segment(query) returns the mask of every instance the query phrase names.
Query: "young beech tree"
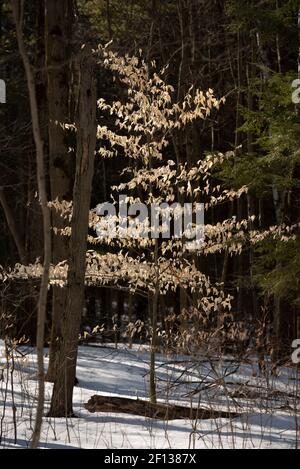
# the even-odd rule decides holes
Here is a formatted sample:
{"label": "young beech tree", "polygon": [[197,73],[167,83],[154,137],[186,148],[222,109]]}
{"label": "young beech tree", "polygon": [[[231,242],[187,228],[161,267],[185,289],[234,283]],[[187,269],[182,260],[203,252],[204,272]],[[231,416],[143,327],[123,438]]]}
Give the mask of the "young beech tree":
{"label": "young beech tree", "polygon": [[[97,238],[88,237],[91,244],[103,244],[111,247],[111,253],[101,254],[95,250],[88,252],[87,281],[100,283],[112,283],[122,286],[126,281],[132,294],[140,290],[148,292],[151,332],[150,388],[149,393],[151,402],[156,402],[155,357],[158,330],[157,323],[159,296],[180,289],[193,296],[193,316],[197,310],[209,317],[215,311],[230,309],[230,297],[225,295],[220,285],[212,285],[209,278],[198,268],[200,255],[218,252],[226,248],[232,253],[240,251],[244,233],[241,228],[248,226],[248,220],[237,223],[234,217],[216,225],[205,225],[203,242],[190,242],[186,233],[178,237],[170,229],[170,218],[175,227],[185,211],[176,201],[189,202],[194,216],[200,199],[204,202],[206,211],[216,204],[239,197],[248,190],[245,186],[238,191],[222,191],[220,187],[212,187],[210,170],[218,163],[233,156],[233,154],[209,156],[192,168],[166,159],[165,154],[173,132],[182,132],[185,126],[196,119],[206,119],[220,104],[210,89],[206,94],[198,90],[191,90],[180,103],[173,103],[173,88],[162,80],[164,72],[157,74],[153,65],[153,74],[144,62],[135,57],[121,57],[106,48],[101,48],[102,63],[115,74],[122,84],[127,87],[127,99],[109,104],[100,98],[98,105],[102,112],[115,116],[114,127],[98,126],[98,137],[101,141],[100,156],[104,158],[121,157],[128,159],[129,167],[124,170],[128,181],[113,188],[116,193],[126,194],[119,206],[120,213],[103,218],[91,211],[90,226],[102,234]],[[135,212],[143,202],[147,207],[155,205],[154,219],[146,216],[144,221]],[[71,204],[61,204],[57,201],[52,205],[68,216],[72,209]],[[67,228],[61,234],[71,234]],[[192,232],[196,229],[192,222]],[[113,228],[116,223],[119,229]],[[104,203],[103,210],[107,207]]]}

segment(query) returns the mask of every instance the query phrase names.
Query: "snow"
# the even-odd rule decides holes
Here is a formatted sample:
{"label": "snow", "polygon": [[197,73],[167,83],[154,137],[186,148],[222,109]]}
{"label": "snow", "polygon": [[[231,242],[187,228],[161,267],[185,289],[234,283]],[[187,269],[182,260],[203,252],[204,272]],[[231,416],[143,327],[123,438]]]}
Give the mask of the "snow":
{"label": "snow", "polygon": [[[80,385],[74,388],[74,410],[78,417],[74,419],[62,419],[44,418],[40,447],[60,449],[70,448],[135,449],[256,448],[296,448],[300,443],[299,391],[300,377],[294,369],[282,368],[279,377],[260,376],[253,357],[241,363],[236,362],[232,357],[223,357],[222,361],[203,357],[166,356],[157,354],[158,398],[160,402],[178,403],[182,405],[235,412],[241,415],[237,418],[227,419],[162,421],[138,416],[119,413],[89,413],[83,406],[94,394],[147,399],[149,370],[149,354],[146,347],[135,346],[130,350],[121,345],[117,350],[108,346],[81,346],[79,350],[77,374]],[[0,341],[0,448],[28,447],[32,435],[37,395],[36,366],[36,350],[23,347],[19,348],[22,354],[15,353],[15,372],[7,375],[5,367],[4,344]],[[46,411],[50,402],[52,385],[46,382]],[[14,403],[16,407],[16,424],[14,428],[13,415]],[[245,390],[251,394],[245,395],[238,392]],[[13,394],[11,387],[11,376],[13,376]]]}

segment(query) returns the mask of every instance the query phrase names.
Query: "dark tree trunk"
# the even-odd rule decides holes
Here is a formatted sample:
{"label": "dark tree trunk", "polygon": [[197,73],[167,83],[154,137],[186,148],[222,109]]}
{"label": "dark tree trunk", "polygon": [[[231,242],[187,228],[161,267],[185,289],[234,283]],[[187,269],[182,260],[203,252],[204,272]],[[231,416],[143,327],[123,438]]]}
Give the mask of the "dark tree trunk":
{"label": "dark tree trunk", "polygon": [[[49,168],[51,192],[51,200],[72,200],[73,176],[74,172],[73,155],[69,151],[69,141],[67,132],[59,125],[71,121],[69,99],[70,93],[72,45],[72,27],[74,20],[74,9],[73,0],[62,1],[58,0],[46,0],[46,63],[48,79],[49,127]],[[52,302],[52,324],[50,344],[50,357],[47,377],[47,381],[54,381],[56,373],[59,344],[59,338],[61,334],[61,319],[66,306],[66,289],[54,286]],[[67,237],[53,234],[52,240],[53,252],[52,263],[56,264],[68,258],[69,254],[69,243]],[[52,226],[62,230],[66,226],[66,222],[57,211],[52,210]]]}
{"label": "dark tree trunk", "polygon": [[88,224],[94,163],[96,140],[96,94],[93,61],[84,50],[80,66],[81,75],[77,129],[77,140],[76,171],[73,198],[72,234],[71,235],[66,307],[62,320],[62,332],[59,356],[59,364],[55,381],[49,415],[53,417],[73,416],[72,397],[75,378],[78,344],[81,317],[84,299],[84,294]]}

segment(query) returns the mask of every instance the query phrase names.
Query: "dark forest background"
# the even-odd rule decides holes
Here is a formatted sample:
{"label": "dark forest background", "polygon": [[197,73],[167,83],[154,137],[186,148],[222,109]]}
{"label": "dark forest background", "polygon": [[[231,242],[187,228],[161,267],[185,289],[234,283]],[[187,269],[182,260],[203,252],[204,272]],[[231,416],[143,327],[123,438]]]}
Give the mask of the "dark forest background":
{"label": "dark forest background", "polygon": [[[122,54],[137,55],[141,49],[146,62],[156,61],[159,68],[168,65],[167,81],[174,86],[177,97],[183,97],[191,86],[205,90],[212,88],[218,97],[226,96],[226,104],[210,119],[190,124],[183,134],[173,139],[168,157],[192,165],[208,152],[235,150],[237,155],[216,174],[216,180],[225,188],[249,186],[249,193],[234,201],[225,203],[210,211],[207,217],[213,223],[235,215],[241,220],[255,214],[253,229],[263,230],[273,225],[291,225],[300,221],[300,107],[292,102],[292,83],[300,74],[300,6],[297,0],[74,0],[33,0],[24,4],[24,38],[35,76],[41,128],[47,157],[47,187],[49,199],[61,198],[71,201],[74,178],[74,164],[68,151],[74,144],[72,133],[67,134],[50,122],[73,122],[77,103],[73,64],[77,49],[84,43],[93,47],[113,40],[112,48]],[[7,83],[7,103],[0,106],[0,263],[4,269],[19,263],[30,263],[42,255],[42,219],[37,199],[36,162],[26,78],[18,47],[10,3],[0,0],[0,77]],[[259,338],[271,353],[276,342],[277,358],[284,358],[289,354],[292,340],[300,336],[300,239],[298,235],[287,243],[267,239],[256,247],[248,246],[241,255],[218,254],[201,260],[202,270],[215,282],[224,283],[226,291],[234,296],[231,322],[247,332],[239,344],[237,339],[224,345],[230,350],[246,347]],[[128,340],[124,333],[128,321],[148,321],[148,296],[132,295],[121,288],[86,287],[81,330],[101,324],[101,341]],[[1,305],[10,316],[1,322],[1,335],[5,334],[8,322],[14,324],[12,334],[17,337],[25,336],[35,344],[38,282],[17,280],[1,286]],[[96,158],[91,207],[108,200],[113,186],[121,182],[122,158],[118,160]],[[158,319],[163,328],[168,314],[179,315],[182,309],[188,307],[188,298],[180,290],[159,299]],[[48,297],[46,338],[50,338],[52,318],[63,310],[65,300],[62,288],[53,287]],[[113,101],[116,97],[116,85],[108,71],[99,67],[95,71],[97,78],[97,96]],[[59,240],[53,237],[53,264],[63,260],[68,249],[67,240]],[[63,222],[53,215],[56,226]],[[147,340],[142,332],[136,340]]]}

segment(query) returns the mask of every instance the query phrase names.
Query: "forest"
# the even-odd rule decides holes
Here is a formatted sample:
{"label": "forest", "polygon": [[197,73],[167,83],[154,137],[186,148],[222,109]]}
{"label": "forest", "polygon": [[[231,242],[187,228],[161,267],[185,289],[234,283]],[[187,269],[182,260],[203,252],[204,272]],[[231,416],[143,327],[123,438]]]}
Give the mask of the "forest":
{"label": "forest", "polygon": [[114,449],[119,456],[123,450],[264,449],[298,449],[300,439],[300,0],[0,0],[0,449]]}

